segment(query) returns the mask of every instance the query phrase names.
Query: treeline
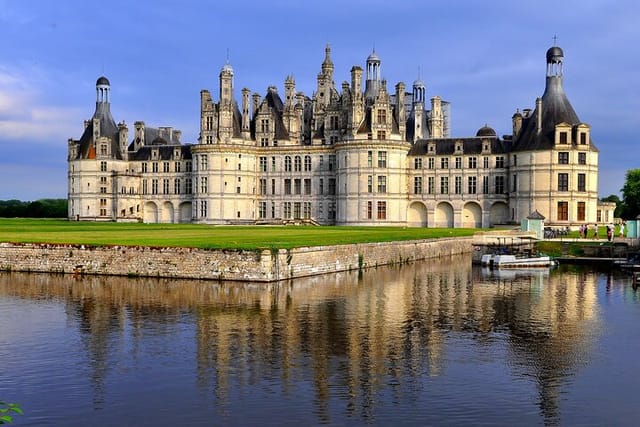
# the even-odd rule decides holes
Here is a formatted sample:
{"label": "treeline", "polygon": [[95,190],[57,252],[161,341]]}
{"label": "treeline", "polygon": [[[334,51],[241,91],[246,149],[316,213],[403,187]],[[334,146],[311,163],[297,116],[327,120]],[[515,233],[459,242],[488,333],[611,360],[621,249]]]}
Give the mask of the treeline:
{"label": "treeline", "polygon": [[5,200],[0,201],[0,217],[12,218],[16,217],[31,218],[67,218],[67,208],[68,204],[66,199],[40,199],[35,201]]}

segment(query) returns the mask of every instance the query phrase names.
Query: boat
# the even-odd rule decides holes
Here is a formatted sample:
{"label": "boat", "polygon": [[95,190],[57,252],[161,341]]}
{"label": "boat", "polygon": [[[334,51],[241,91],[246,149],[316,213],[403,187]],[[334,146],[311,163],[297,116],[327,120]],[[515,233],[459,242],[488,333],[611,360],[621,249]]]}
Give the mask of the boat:
{"label": "boat", "polygon": [[526,257],[517,257],[511,254],[487,254],[482,255],[481,262],[482,266],[487,266],[491,268],[527,268],[550,267],[556,265],[556,261],[550,257],[545,255]]}

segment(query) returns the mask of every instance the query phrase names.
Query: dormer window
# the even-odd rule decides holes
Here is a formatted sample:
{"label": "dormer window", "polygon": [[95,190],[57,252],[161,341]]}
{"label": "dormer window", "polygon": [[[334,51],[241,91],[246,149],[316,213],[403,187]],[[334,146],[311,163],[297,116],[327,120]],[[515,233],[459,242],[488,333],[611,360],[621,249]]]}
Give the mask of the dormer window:
{"label": "dormer window", "polygon": [[586,145],[586,133],[582,132],[580,134],[580,145]]}
{"label": "dormer window", "polygon": [[559,144],[566,144],[568,143],[567,136],[567,132],[563,132],[565,131],[559,133]]}

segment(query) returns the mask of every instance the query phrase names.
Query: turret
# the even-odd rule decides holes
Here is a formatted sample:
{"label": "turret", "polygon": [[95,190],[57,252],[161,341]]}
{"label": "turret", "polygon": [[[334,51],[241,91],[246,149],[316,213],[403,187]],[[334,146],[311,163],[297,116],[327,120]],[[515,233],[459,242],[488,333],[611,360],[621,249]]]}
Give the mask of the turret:
{"label": "turret", "polygon": [[395,87],[396,94],[395,99],[396,99],[395,118],[398,125],[399,130],[402,140],[406,139],[405,138],[405,131],[406,115],[404,102],[405,88],[404,82],[398,82]]}
{"label": "turret", "polygon": [[374,50],[371,54],[367,59],[366,64],[366,74],[365,97],[368,102],[375,99],[380,87],[381,74],[380,71],[381,61]]}
{"label": "turret", "polygon": [[242,91],[242,138],[246,140],[250,139],[250,122],[251,118],[250,113],[250,90],[247,88],[243,88]]}

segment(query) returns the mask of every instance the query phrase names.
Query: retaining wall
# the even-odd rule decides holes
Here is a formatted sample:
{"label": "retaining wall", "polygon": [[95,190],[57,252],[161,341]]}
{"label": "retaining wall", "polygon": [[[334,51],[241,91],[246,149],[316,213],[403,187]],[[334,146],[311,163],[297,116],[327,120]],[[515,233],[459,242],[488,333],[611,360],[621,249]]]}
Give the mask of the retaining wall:
{"label": "retaining wall", "polygon": [[214,280],[249,281],[267,282],[342,271],[367,268],[382,265],[402,263],[472,252],[472,238],[456,238],[395,242],[355,244],[272,250],[208,250],[189,248],[169,248],[106,246],[95,247],[80,245],[29,244],[0,243],[0,270],[14,271],[127,276],[209,279]]}

